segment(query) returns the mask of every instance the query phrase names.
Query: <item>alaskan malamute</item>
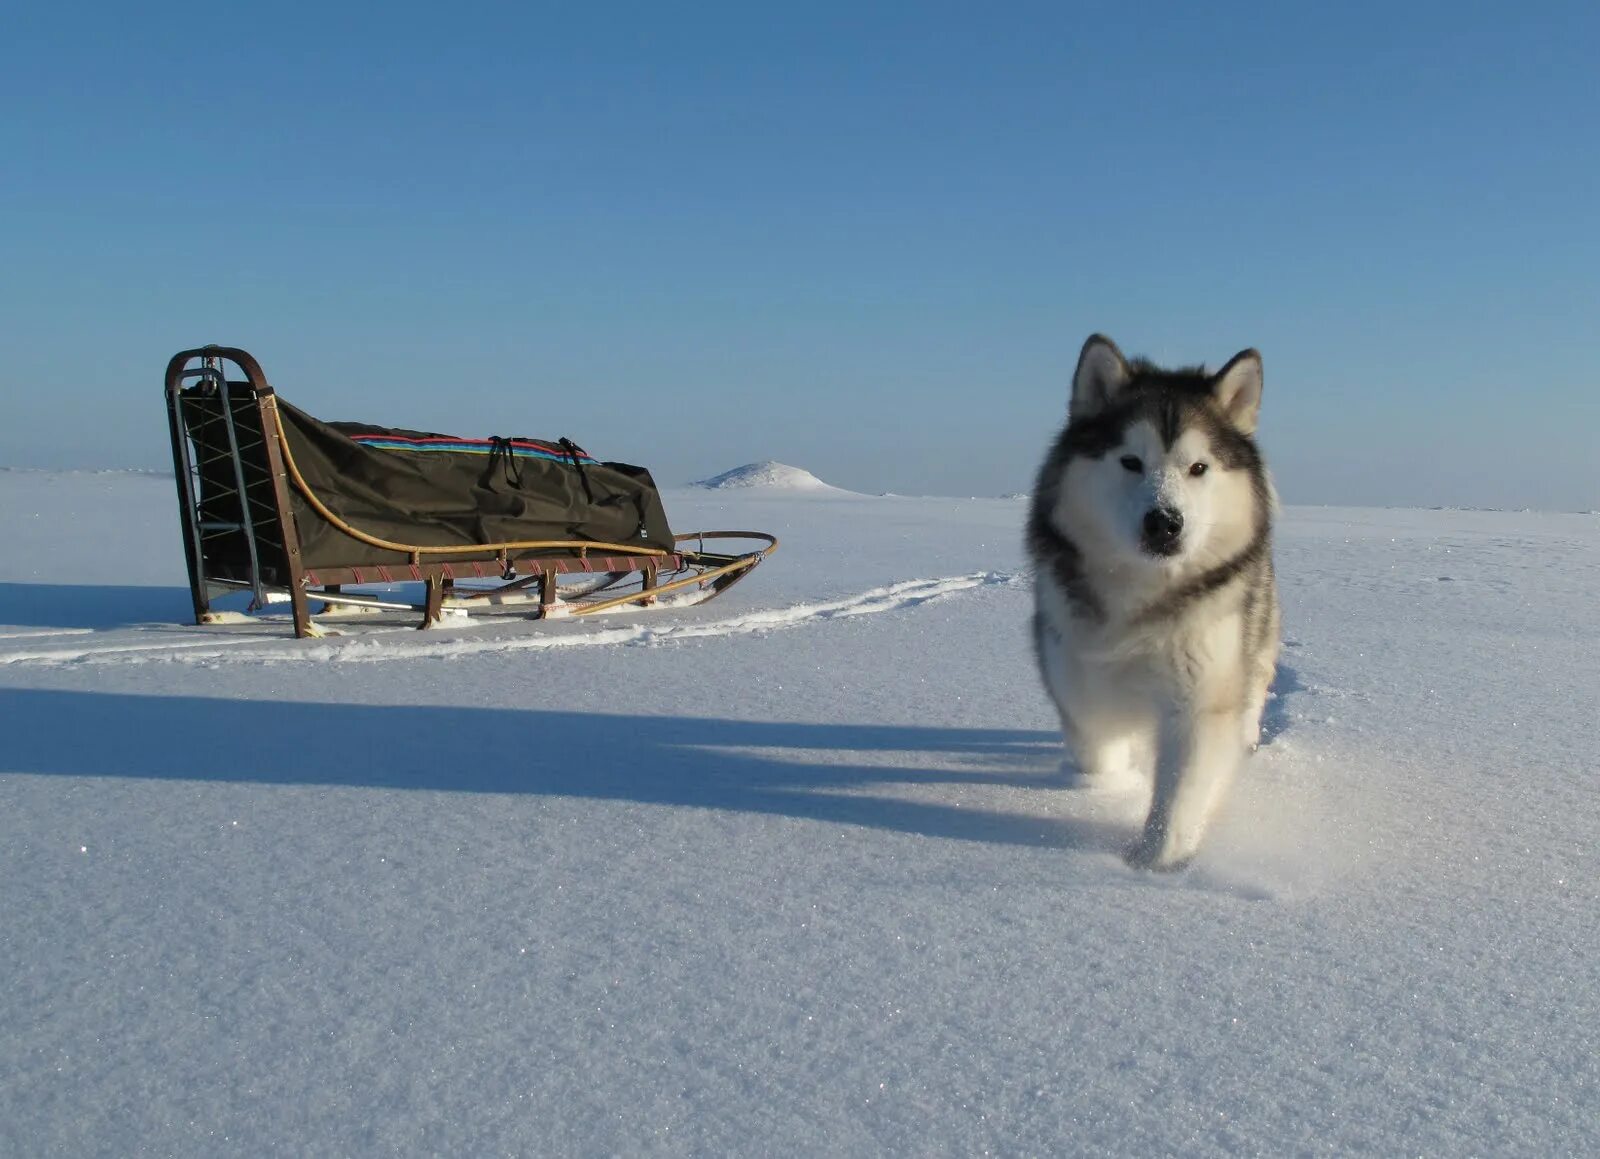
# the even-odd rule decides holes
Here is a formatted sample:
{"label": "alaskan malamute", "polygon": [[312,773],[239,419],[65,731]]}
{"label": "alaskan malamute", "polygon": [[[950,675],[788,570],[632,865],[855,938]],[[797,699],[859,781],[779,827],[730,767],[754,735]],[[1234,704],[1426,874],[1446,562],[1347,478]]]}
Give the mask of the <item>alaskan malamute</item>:
{"label": "alaskan malamute", "polygon": [[1153,779],[1153,797],[1142,834],[1125,854],[1132,865],[1179,868],[1193,856],[1247,749],[1255,746],[1279,648],[1280,614],[1270,550],[1275,494],[1255,439],[1263,381],[1260,355],[1245,349],[1213,375],[1199,368],[1168,371],[1124,356],[1108,338],[1094,334],[1083,347],[1073,379],[1068,422],[1045,458],[1033,493],[1026,543],[1036,569],[1035,648],[1044,686],[1057,706],[1076,774],[1086,786],[1116,787]]}

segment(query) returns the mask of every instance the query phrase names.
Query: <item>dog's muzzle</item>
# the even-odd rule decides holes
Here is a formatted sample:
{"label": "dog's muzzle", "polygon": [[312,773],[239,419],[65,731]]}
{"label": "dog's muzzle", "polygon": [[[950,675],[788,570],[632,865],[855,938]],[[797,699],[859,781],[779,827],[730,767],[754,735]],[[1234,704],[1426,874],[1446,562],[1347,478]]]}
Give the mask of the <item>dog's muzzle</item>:
{"label": "dog's muzzle", "polygon": [[1156,507],[1147,512],[1143,520],[1141,541],[1143,549],[1150,554],[1160,556],[1174,555],[1179,549],[1184,521],[1181,512],[1171,507]]}

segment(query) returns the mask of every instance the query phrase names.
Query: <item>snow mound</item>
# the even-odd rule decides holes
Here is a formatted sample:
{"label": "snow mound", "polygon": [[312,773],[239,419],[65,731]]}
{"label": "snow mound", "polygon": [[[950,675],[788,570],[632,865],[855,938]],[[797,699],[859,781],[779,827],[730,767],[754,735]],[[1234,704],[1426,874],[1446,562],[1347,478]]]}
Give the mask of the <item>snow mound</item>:
{"label": "snow mound", "polygon": [[707,479],[694,482],[691,486],[713,490],[756,489],[792,492],[809,492],[846,494],[844,490],[824,482],[807,470],[774,461],[763,461],[740,466]]}

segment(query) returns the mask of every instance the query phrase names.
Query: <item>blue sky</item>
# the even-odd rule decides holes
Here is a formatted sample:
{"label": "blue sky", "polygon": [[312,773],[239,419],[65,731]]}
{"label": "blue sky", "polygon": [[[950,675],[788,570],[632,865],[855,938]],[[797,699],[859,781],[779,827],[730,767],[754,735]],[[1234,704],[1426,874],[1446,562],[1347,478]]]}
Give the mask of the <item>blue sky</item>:
{"label": "blue sky", "polygon": [[1600,5],[1254,5],[228,5],[44,6],[8,15],[0,67],[0,465],[163,466],[160,371],[172,351],[213,341],[251,349],[283,395],[315,414],[457,433],[571,436],[600,456],[644,462],[668,485],[773,457],[855,490],[987,495],[1024,488],[1059,417],[1079,344],[1094,329],[1159,360],[1220,362],[1250,344],[1266,358],[1263,438],[1286,501],[1600,508],[1600,148]]}

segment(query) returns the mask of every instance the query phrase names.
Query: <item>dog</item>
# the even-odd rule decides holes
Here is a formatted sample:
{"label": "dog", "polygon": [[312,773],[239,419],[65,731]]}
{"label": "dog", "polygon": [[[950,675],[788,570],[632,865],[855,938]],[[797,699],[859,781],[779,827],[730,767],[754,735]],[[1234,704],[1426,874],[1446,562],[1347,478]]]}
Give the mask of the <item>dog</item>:
{"label": "dog", "polygon": [[1177,870],[1192,860],[1247,751],[1255,749],[1279,650],[1281,617],[1271,552],[1276,493],[1255,440],[1263,385],[1262,361],[1256,349],[1243,350],[1213,375],[1201,367],[1165,371],[1142,359],[1127,360],[1111,340],[1096,333],[1083,346],[1074,374],[1067,422],[1044,458],[1032,497],[1025,540],[1035,571],[1034,647],[1044,688],[1058,709],[1073,775],[1085,786],[1119,790],[1153,783],[1149,816],[1124,858],[1136,867]]}

